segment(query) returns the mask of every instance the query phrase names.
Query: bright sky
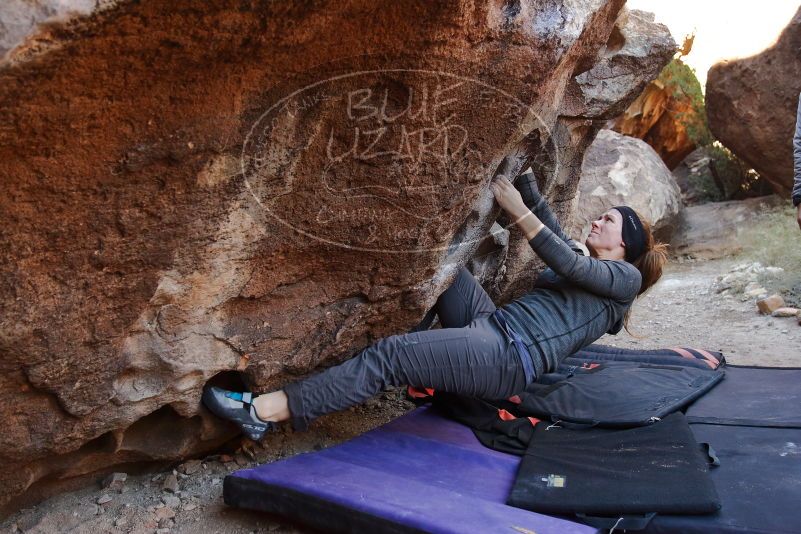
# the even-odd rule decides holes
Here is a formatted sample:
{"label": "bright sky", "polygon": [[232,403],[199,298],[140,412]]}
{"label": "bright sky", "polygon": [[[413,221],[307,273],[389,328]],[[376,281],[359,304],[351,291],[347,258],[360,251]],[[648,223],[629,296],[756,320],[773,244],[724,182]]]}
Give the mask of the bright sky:
{"label": "bright sky", "polygon": [[799,7],[799,0],[762,0],[756,1],[728,0],[627,0],[627,7],[655,13],[657,21],[666,25],[680,47],[685,35],[695,32],[696,36],[690,54],[683,60],[695,70],[699,80],[704,87],[708,69],[719,60],[754,55],[773,44],[781,31],[789,22]]}

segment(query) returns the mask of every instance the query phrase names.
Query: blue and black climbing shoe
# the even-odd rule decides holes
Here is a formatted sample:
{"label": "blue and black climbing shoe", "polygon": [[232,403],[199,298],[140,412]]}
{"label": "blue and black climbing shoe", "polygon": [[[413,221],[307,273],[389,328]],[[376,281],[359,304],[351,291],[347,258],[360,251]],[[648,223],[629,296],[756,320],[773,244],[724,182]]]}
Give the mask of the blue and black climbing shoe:
{"label": "blue and black climbing shoe", "polygon": [[241,429],[246,436],[255,441],[260,440],[267,431],[277,428],[276,422],[264,421],[257,416],[253,403],[254,395],[249,392],[234,392],[215,387],[209,387],[204,390],[202,401],[209,410],[219,417],[235,422]]}

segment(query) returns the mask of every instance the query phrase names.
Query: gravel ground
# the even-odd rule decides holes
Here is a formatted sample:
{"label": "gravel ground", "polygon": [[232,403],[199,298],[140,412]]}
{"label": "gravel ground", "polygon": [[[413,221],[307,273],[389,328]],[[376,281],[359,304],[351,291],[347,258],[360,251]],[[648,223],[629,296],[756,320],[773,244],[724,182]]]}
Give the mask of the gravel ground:
{"label": "gravel ground", "polygon": [[113,533],[157,534],[240,533],[309,533],[317,531],[293,526],[276,517],[226,507],[222,500],[222,480],[229,472],[306,452],[322,449],[347,440],[396,418],[416,406],[406,400],[404,389],[398,388],[380,394],[362,405],[315,420],[307,432],[294,432],[289,425],[283,426],[279,432],[268,434],[260,445],[243,437],[232,449],[220,454],[186,462],[170,471],[127,477],[121,491],[103,488],[102,480],[89,487],[55,496],[31,508],[21,510],[0,524],[0,532],[50,533],[65,532],[80,534]]}
{"label": "gravel ground", "polygon": [[604,335],[597,343],[628,348],[657,348],[681,346],[722,351],[728,363],[771,366],[801,366],[801,329],[796,318],[782,318],[760,315],[757,311],[755,297],[749,297],[741,293],[717,293],[713,286],[717,277],[744,263],[742,258],[722,259],[668,264],[659,282],[645,295],[636,300],[631,313],[630,328],[635,335],[644,336],[642,340],[631,336],[624,329],[617,335]]}
{"label": "gravel ground", "polygon": [[[275,517],[228,508],[222,503],[222,480],[227,473],[241,468],[327,447],[351,438],[393,419],[414,408],[413,404],[405,400],[403,387],[380,394],[363,405],[316,420],[307,432],[295,433],[287,426],[277,433],[268,435],[261,445],[245,440],[223,454],[187,462],[168,472],[127,477],[121,491],[102,489],[102,483],[51,498],[32,508],[21,510],[0,524],[1,532],[157,533],[309,533],[313,531],[288,524]],[[730,363],[775,366],[801,366],[801,329],[796,318],[774,318],[756,313],[755,298],[741,294],[719,293],[714,289],[715,277],[729,272],[744,260],[735,259],[669,263],[661,281],[635,303],[630,325],[633,332],[644,337],[638,339],[622,331],[616,336],[605,335],[598,343],[631,348],[694,347],[722,351]]]}

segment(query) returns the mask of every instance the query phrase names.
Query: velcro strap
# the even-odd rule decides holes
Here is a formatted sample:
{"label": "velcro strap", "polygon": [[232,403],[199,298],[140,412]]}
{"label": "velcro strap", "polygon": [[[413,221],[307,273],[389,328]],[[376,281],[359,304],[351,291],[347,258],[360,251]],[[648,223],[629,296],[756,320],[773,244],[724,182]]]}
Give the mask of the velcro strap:
{"label": "velcro strap", "polygon": [[653,518],[657,514],[653,513],[648,513],[641,516],[628,515],[615,518],[607,517],[593,516],[582,513],[576,513],[576,515],[583,523],[597,528],[608,529],[611,534],[617,529],[624,530],[643,530]]}

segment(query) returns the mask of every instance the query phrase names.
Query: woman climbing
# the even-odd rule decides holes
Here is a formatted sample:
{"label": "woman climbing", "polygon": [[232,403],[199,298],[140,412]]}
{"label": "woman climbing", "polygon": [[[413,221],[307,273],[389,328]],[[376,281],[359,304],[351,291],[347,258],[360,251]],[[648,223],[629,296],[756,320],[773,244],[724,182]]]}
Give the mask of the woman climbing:
{"label": "woman climbing", "polygon": [[586,257],[580,247],[564,233],[539,191],[533,173],[518,177],[517,188],[503,174],[494,178],[490,186],[494,196],[508,216],[523,232],[530,245],[549,267],[537,278],[532,291],[498,309],[468,270],[462,267],[452,285],[439,296],[435,306],[442,328],[385,337],[343,363],[305,379],[286,385],[284,389],[256,396],[249,392],[235,392],[209,386],[203,393],[203,402],[215,415],[236,422],[247,436],[257,441],[280,421],[290,420],[294,430],[306,430],[311,419],[364,402],[387,386],[425,387],[486,399],[505,399],[521,391],[539,376],[555,370],[561,360],[601,337],[605,332],[615,334],[627,324],[632,301],[659,280],[666,257],[666,245],[654,242],[649,224],[627,205],[611,208],[594,221],[585,244],[591,255]]}

